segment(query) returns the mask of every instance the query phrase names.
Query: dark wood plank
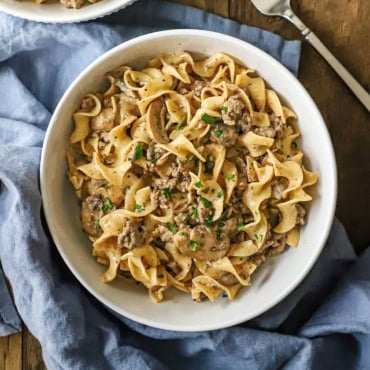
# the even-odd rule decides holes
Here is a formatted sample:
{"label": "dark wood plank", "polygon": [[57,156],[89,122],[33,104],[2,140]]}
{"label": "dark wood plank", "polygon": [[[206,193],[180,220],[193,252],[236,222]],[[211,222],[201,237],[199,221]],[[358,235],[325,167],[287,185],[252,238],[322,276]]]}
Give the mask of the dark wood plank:
{"label": "dark wood plank", "polygon": [[41,348],[39,343],[26,327],[24,327],[23,334],[22,353],[23,361],[23,365],[22,370],[46,370],[46,367],[43,361],[42,356]]}
{"label": "dark wood plank", "polygon": [[22,370],[22,333],[18,333],[5,337],[0,337],[0,370]]}

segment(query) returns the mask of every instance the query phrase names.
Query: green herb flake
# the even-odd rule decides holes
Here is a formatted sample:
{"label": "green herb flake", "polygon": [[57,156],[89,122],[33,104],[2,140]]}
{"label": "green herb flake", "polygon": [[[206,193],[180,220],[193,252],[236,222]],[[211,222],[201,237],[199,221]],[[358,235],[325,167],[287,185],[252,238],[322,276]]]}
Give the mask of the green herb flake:
{"label": "green herb flake", "polygon": [[224,192],[222,191],[221,191],[217,193],[217,197],[220,198],[222,198],[224,196]]}
{"label": "green herb flake", "polygon": [[189,243],[189,247],[194,253],[200,246],[200,245],[199,241],[190,240]]}
{"label": "green herb flake", "polygon": [[210,189],[209,187],[206,188],[201,191],[206,194],[208,194]]}
{"label": "green herb flake", "polygon": [[228,108],[225,106],[221,106],[220,109],[221,111],[227,113],[228,112]]}
{"label": "green herb flake", "polygon": [[168,198],[171,198],[172,193],[172,189],[169,187],[168,187],[163,190],[163,194],[166,198],[170,199]]}
{"label": "green herb flake", "polygon": [[200,198],[205,208],[210,208],[212,206],[212,202],[205,198],[202,197]]}
{"label": "green herb flake", "polygon": [[262,242],[263,238],[263,235],[261,234],[254,234],[255,240],[258,242]]}
{"label": "green herb flake", "polygon": [[225,179],[229,181],[230,181],[234,179],[234,175],[229,173],[225,175]]}
{"label": "green herb flake", "polygon": [[135,204],[135,210],[138,210],[136,211],[141,212],[145,210],[145,206],[144,208],[143,206],[139,204]]}
{"label": "green herb flake", "polygon": [[180,235],[184,237],[186,236],[186,232],[182,231],[181,233],[180,231]]}
{"label": "green herb flake", "polygon": [[209,227],[213,225],[213,217],[209,215],[205,217],[204,216],[204,220],[206,225],[207,226]]}
{"label": "green herb flake", "polygon": [[203,186],[201,181],[199,181],[195,183],[195,185],[197,188],[201,188]]}
{"label": "green herb flake", "polygon": [[104,186],[104,190],[105,188],[106,190],[110,188],[110,184],[105,184]]}
{"label": "green herb flake", "polygon": [[100,223],[100,219],[95,219],[94,224],[94,226],[95,230],[99,231],[101,230]]}
{"label": "green herb flake", "polygon": [[198,217],[198,209],[194,208],[193,209],[191,213],[191,217]]}
{"label": "green herb flake", "polygon": [[243,224],[238,224],[237,226],[237,230],[240,231],[244,231],[245,227],[245,225]]}
{"label": "green herb flake", "polygon": [[184,123],[186,119],[186,115],[185,115],[181,118],[180,122],[178,122],[175,128],[175,130],[179,131]]}
{"label": "green herb flake", "polygon": [[110,198],[106,197],[108,198],[105,198],[103,206],[103,211],[106,212],[113,209],[114,206]]}
{"label": "green herb flake", "polygon": [[169,222],[168,221],[167,226],[173,234],[176,234],[177,230],[176,226],[173,224]]}
{"label": "green herb flake", "polygon": [[134,159],[137,160],[143,157],[143,152],[142,143],[138,143],[135,148],[135,154]]}
{"label": "green herb flake", "polygon": [[215,122],[215,118],[205,113],[203,113],[201,117],[201,118],[205,123],[210,124],[214,124]]}
{"label": "green herb flake", "polygon": [[218,129],[214,131],[214,135],[218,138],[222,136],[223,132],[223,130],[219,129]]}
{"label": "green herb flake", "polygon": [[149,160],[150,162],[154,164],[158,159],[157,154],[154,154]]}

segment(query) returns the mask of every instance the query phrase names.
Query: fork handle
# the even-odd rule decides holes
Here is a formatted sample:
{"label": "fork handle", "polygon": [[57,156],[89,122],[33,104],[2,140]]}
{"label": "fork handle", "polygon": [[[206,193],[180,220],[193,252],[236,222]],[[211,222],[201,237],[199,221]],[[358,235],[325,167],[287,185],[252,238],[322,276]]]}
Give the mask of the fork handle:
{"label": "fork handle", "polygon": [[327,48],[315,34],[307,27],[305,25],[291,9],[287,10],[283,16],[290,21],[300,30],[302,34],[305,38],[321,55],[334,70],[338,74],[368,111],[370,113],[370,95],[365,89],[351,74],[331,52]]}

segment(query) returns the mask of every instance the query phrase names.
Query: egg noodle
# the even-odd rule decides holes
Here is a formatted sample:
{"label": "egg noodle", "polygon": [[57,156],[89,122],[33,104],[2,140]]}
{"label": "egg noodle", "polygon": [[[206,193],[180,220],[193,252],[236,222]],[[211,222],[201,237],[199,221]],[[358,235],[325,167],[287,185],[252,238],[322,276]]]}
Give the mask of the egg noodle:
{"label": "egg noodle", "polygon": [[[60,3],[67,8],[72,9],[79,9],[83,6],[85,5],[85,0],[60,0]],[[40,4],[48,3],[50,1],[46,0],[33,0],[35,3]],[[88,0],[88,3],[95,3],[101,0]]]}
{"label": "egg noodle", "polygon": [[318,175],[305,169],[302,163],[304,153],[298,148],[296,140],[299,136],[295,114],[281,103],[278,97],[254,71],[238,64],[232,57],[219,52],[197,62],[188,52],[178,52],[151,59],[143,70],[135,70],[128,66],[121,66],[106,75],[108,83],[103,93],[92,93],[85,96],[73,116],[74,125],[67,157],[69,165],[69,178],[81,202],[81,224],[93,243],[92,252],[98,262],[108,266],[102,277],[103,282],[111,282],[119,274],[132,278],[146,287],[153,301],[158,302],[164,299],[164,291],[171,287],[190,294],[195,301],[214,300],[221,295],[233,300],[241,287],[250,285],[253,272],[270,256],[281,253],[289,246],[297,246],[299,239],[299,227],[305,223],[305,210],[302,205],[313,199],[305,190],[318,181]]}

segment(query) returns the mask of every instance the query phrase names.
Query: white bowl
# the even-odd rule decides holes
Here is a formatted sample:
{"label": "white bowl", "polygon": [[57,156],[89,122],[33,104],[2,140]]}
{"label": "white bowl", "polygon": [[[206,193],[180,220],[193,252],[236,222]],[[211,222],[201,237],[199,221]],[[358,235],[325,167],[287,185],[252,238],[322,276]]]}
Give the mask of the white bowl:
{"label": "white bowl", "polygon": [[22,18],[34,21],[46,23],[68,23],[85,21],[95,19],[110,14],[131,4],[137,0],[103,0],[93,4],[91,4],[86,1],[86,5],[79,9],[67,9],[58,1],[47,2],[43,4],[38,4],[30,0],[0,0],[0,11]]}
{"label": "white bowl", "polygon": [[[41,188],[45,213],[50,230],[56,245],[65,262],[80,282],[99,300],[118,313],[138,322],[162,329],[185,331],[197,331],[224,328],[253,318],[275,305],[285,297],[302,281],[317,259],[327,238],[334,216],[337,186],[335,157],[329,135],[322,117],[313,101],[297,79],[281,64],[264,52],[247,43],[235,38],[212,32],[196,30],[174,30],[154,33],[136,38],[120,45],[109,51],[89,66],[74,82],[66,92],[57,107],[51,120],[46,136],[41,159]],[[242,289],[235,301],[219,298],[216,302],[194,303],[189,295],[175,291],[161,304],[152,303],[145,289],[120,278],[111,284],[102,284],[100,277],[104,270],[91,254],[91,243],[81,229],[78,203],[73,190],[67,179],[65,153],[72,126],[71,116],[83,95],[98,88],[104,74],[123,63],[140,69],[150,57],[175,50],[186,50],[197,54],[208,55],[220,51],[230,54],[257,71],[279,94],[299,116],[299,127],[303,136],[302,145],[313,170],[319,173],[320,177],[315,197],[308,214],[308,223],[302,230],[299,246],[275,258],[260,269],[253,278],[251,287]]]}

